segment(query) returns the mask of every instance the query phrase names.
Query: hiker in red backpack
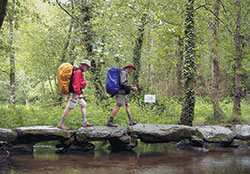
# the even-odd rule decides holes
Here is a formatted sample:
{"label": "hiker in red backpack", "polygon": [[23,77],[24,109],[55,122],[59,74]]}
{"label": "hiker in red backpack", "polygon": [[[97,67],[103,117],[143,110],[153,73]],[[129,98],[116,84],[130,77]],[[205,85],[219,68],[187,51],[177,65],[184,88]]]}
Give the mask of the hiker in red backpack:
{"label": "hiker in red backpack", "polygon": [[75,100],[69,101],[68,101],[67,105],[64,111],[60,122],[59,122],[57,127],[64,130],[68,130],[68,129],[64,124],[64,122],[70,110],[75,108],[77,105],[81,105],[81,110],[83,122],[82,125],[84,127],[88,127],[93,126],[93,123],[88,122],[86,116],[86,108],[87,104],[83,98],[82,91],[86,86],[86,81],[84,78],[83,72],[86,72],[91,66],[91,62],[88,60],[83,60],[80,66],[74,66],[74,71],[72,85],[72,90],[70,87],[69,99],[79,97],[81,97]]}
{"label": "hiker in red backpack", "polygon": [[132,71],[137,69],[135,67],[132,63],[128,63],[120,72],[120,90],[115,94],[116,98],[116,105],[111,114],[110,118],[108,119],[107,126],[112,127],[117,127],[118,125],[113,123],[113,120],[117,112],[119,111],[120,107],[124,106],[125,104],[127,114],[129,119],[129,125],[131,126],[136,124],[131,115],[130,109],[130,105],[127,99],[126,95],[130,93],[131,89],[132,90],[136,92],[138,91],[137,87],[135,85],[134,87],[128,83],[128,74],[132,72]]}

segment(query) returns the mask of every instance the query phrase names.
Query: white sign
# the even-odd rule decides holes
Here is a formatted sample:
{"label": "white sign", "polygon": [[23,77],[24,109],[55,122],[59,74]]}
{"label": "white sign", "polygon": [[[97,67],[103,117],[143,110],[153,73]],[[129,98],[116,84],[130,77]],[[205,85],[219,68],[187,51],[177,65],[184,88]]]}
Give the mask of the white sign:
{"label": "white sign", "polygon": [[156,99],[155,95],[154,95],[146,94],[148,95],[144,95],[144,102],[147,103],[155,103]]}

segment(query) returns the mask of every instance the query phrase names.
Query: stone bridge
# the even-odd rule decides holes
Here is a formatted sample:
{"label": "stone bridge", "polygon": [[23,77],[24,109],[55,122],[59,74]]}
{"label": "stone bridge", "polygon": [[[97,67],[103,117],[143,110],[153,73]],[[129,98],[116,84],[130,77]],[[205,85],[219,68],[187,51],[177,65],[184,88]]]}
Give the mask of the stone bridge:
{"label": "stone bridge", "polygon": [[250,125],[211,125],[195,127],[191,127],[182,125],[165,125],[143,124],[138,124],[134,126],[124,127],[115,127],[97,126],[84,128],[80,128],[76,130],[65,131],[51,126],[41,126],[19,127],[13,130],[0,128],[0,150],[5,150],[11,153],[33,153],[33,146],[37,143],[41,142],[56,141],[57,143],[56,147],[58,152],[82,152],[94,150],[95,146],[90,142],[97,141],[107,140],[110,144],[112,151],[132,151],[137,145],[139,140],[145,143],[161,143],[176,142],[177,148],[192,150],[202,152],[207,152],[210,145],[214,145],[226,147],[250,147]]}

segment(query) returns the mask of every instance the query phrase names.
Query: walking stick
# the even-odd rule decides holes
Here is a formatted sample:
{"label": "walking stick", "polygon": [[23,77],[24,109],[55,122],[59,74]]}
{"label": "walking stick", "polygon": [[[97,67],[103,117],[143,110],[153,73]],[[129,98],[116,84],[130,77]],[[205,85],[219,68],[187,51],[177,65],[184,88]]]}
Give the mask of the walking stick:
{"label": "walking stick", "polygon": [[61,103],[70,101],[82,98],[84,98],[88,95],[85,95],[81,97],[77,97],[73,98],[60,101],[53,103],[41,106],[40,105],[41,108],[51,106],[52,105],[56,105]]}

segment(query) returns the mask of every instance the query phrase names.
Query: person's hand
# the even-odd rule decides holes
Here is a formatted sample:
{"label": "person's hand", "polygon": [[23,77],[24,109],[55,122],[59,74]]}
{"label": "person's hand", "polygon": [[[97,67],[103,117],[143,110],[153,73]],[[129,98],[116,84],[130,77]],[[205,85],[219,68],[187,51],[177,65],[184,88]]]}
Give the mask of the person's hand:
{"label": "person's hand", "polygon": [[82,94],[78,97],[80,98],[84,98],[84,96]]}
{"label": "person's hand", "polygon": [[136,92],[138,92],[138,89],[135,85],[132,89]]}

